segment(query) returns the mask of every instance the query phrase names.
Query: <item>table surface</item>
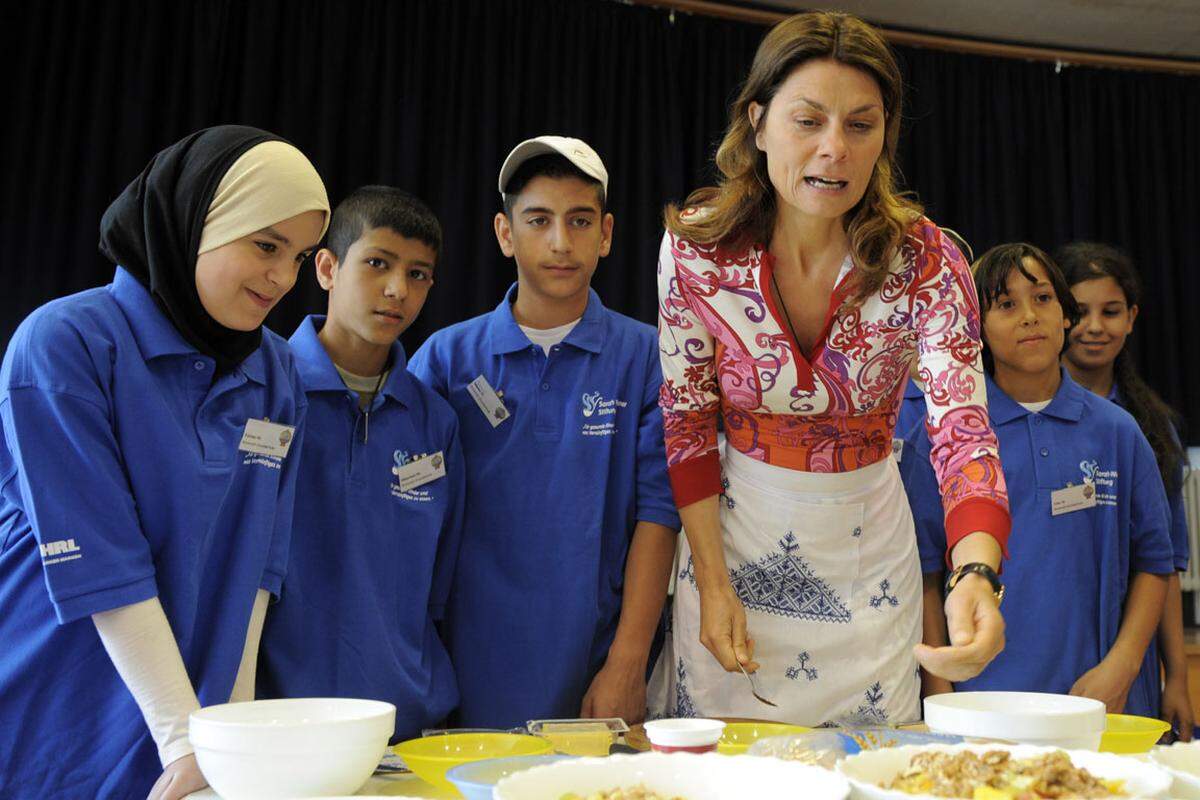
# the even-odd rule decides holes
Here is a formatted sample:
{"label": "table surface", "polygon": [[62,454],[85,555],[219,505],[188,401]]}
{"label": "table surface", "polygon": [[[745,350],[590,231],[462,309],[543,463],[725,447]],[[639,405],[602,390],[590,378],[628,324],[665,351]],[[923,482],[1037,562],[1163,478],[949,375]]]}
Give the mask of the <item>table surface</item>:
{"label": "table surface", "polygon": [[[379,774],[372,776],[355,797],[392,797],[448,800],[462,797],[457,793],[440,789],[428,783],[411,773],[400,774]],[[188,795],[188,800],[219,800],[219,795],[210,788]]]}

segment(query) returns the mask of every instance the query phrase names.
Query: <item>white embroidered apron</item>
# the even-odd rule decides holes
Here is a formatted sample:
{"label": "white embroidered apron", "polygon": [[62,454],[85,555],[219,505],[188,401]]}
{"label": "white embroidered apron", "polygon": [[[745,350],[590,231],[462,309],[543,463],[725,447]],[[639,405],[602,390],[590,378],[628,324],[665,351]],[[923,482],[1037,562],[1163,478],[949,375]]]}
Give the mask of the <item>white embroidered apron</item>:
{"label": "white embroidered apron", "polygon": [[688,544],[683,542],[670,628],[648,690],[648,715],[658,717],[748,717],[815,726],[826,724],[888,724],[914,721],[920,718],[918,671],[912,649],[921,636],[922,581],[912,517],[895,461],[890,457],[851,473],[807,473],[764,464],[728,447],[722,459],[725,490],[719,498],[725,557],[734,589],[745,607],[749,634],[755,643],[754,659],[761,665],[755,676],[758,692],[779,705],[774,709],[755,700],[742,673],[727,673],[699,641],[699,600]]}

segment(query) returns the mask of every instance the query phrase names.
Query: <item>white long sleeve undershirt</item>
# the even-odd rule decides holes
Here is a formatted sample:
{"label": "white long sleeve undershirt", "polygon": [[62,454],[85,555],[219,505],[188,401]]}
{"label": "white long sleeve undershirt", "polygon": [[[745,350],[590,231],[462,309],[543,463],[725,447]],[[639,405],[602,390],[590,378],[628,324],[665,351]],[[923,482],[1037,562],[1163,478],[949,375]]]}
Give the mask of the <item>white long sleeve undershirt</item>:
{"label": "white long sleeve undershirt", "polygon": [[[187,735],[189,714],[200,707],[173,633],[159,600],[155,598],[91,615],[101,640],[118,673],[133,696],[156,744],[160,761],[164,767],[172,762],[194,752]],[[269,593],[260,589],[256,595],[241,661],[231,697],[232,702],[253,699],[257,656]]]}

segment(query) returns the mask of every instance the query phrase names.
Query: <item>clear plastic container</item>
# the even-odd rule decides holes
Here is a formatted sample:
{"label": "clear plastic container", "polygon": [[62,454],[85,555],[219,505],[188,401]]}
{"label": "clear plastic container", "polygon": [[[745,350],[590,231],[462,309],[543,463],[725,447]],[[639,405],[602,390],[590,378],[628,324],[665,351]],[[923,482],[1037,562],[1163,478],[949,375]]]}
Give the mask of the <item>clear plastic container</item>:
{"label": "clear plastic container", "polygon": [[621,718],[603,718],[601,719],[554,719],[528,721],[526,728],[528,733],[545,738],[550,741],[556,752],[569,755],[586,756],[607,756],[612,745],[616,743],[619,735],[629,731],[628,725]]}
{"label": "clear plastic container", "polygon": [[860,752],[909,745],[942,744],[957,744],[963,742],[963,737],[902,730],[881,726],[871,727],[843,727],[814,731],[810,733],[764,738],[753,743],[747,752],[751,755],[766,756],[831,768],[841,759]]}

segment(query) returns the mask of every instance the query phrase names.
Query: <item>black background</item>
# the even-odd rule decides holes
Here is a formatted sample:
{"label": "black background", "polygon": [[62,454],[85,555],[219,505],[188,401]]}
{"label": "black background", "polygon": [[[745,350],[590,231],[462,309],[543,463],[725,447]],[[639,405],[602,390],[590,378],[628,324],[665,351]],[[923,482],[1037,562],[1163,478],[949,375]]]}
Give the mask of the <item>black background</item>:
{"label": "black background", "polygon": [[[727,106],[765,28],[601,0],[252,0],[175,0],[164,2],[38,0],[4,20],[8,92],[0,218],[4,289],[0,298],[0,343],[29,311],[53,297],[110,281],[113,268],[96,251],[98,221],[105,207],[156,151],[200,126],[235,122],[263,127],[290,139],[312,158],[326,181],[332,202],[364,182],[397,184],[426,199],[444,222],[446,244],[427,309],[403,339],[411,353],[431,330],[493,308],[516,273],[496,247],[490,221],[499,206],[495,177],[505,154],[519,140],[546,132],[580,136],[599,150],[611,173],[610,206],[618,221],[613,249],[593,281],[608,306],[653,323],[656,305],[654,272],[662,205],[711,180],[711,157],[726,122]],[[1146,293],[1132,346],[1147,380],[1188,417],[1191,443],[1200,443],[1200,342],[1195,332],[1200,294],[1197,254],[1200,250],[1200,80],[1172,75],[1082,68],[898,48],[909,85],[901,163],[907,186],[916,191],[933,220],[962,232],[978,252],[999,242],[1024,238],[1048,250],[1076,238],[1098,238],[1129,250],[1142,272]],[[270,325],[287,336],[305,313],[324,309],[324,296],[310,273],[270,316]]]}

